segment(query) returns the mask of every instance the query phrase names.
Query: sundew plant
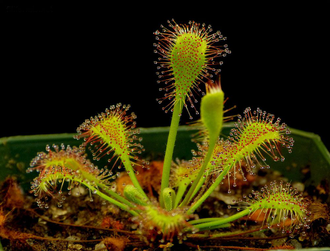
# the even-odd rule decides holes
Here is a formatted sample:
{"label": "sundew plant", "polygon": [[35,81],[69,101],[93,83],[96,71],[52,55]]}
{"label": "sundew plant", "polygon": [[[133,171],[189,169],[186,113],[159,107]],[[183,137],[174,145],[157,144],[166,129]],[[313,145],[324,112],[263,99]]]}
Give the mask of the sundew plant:
{"label": "sundew plant", "polygon": [[[31,189],[39,206],[47,209],[49,198],[57,199],[59,208],[65,199],[63,189],[71,190],[81,185],[88,189],[91,201],[95,195],[129,213],[138,227],[137,232],[145,243],[158,246],[162,243],[182,243],[192,234],[231,227],[229,223],[244,217],[257,218],[266,215],[262,220],[260,228],[275,228],[292,235],[299,229],[308,228],[308,217],[307,204],[302,196],[288,183],[274,181],[259,191],[255,191],[239,203],[240,211],[226,218],[200,218],[195,212],[224,180],[229,180],[228,194],[237,187],[236,178],[239,174],[247,182],[246,175],[255,173],[257,168],[269,168],[269,161],[285,161],[282,152],[284,147],[290,153],[294,143],[287,125],[273,115],[258,108],[254,110],[246,108],[242,115],[230,117],[236,120],[235,126],[227,137],[220,137],[223,122],[229,118],[224,115],[229,109],[224,109],[225,95],[217,79],[222,63],[221,59],[231,53],[225,42],[226,38],[218,31],[214,31],[212,27],[194,22],[179,25],[173,20],[153,33],[155,37],[154,50],[157,56],[156,64],[159,88],[164,93],[163,97],[157,99],[163,110],[172,116],[165,153],[160,187],[157,200],[139,185],[137,166],[145,167],[146,163],[139,158],[139,153],[144,151],[143,142],[136,127],[136,114],[129,113],[130,105],[115,104],[102,113],[85,120],[77,129],[76,139],[82,139],[83,143],[77,147],[61,145],[46,146],[46,151],[38,153],[27,172],[36,171],[40,174],[33,180]],[[187,112],[190,119],[197,118],[196,123],[200,131],[194,139],[198,149],[191,160],[173,160],[173,155],[179,123],[183,112]],[[125,185],[122,193],[117,192],[113,185],[117,176],[118,166],[124,168],[132,183]],[[100,169],[94,163],[103,158],[107,159],[114,166]],[[92,153],[92,159],[87,159],[87,151]],[[199,111],[195,106],[197,102],[201,102]]]}

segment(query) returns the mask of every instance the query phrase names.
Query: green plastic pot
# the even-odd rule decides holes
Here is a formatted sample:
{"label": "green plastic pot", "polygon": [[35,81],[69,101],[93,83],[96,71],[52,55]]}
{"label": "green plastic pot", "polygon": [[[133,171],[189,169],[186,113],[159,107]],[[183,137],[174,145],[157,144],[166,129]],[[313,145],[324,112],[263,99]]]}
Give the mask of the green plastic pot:
{"label": "green plastic pot", "polygon": [[[295,141],[292,154],[290,154],[283,148],[283,154],[286,159],[283,163],[279,162],[267,161],[272,169],[280,171],[286,177],[292,181],[302,181],[308,184],[319,184],[321,180],[326,178],[330,179],[330,154],[322,142],[319,136],[313,133],[303,131],[295,129],[291,129],[291,135]],[[37,152],[44,151],[47,144],[51,145],[64,143],[66,145],[77,146],[81,143],[74,139],[72,134],[52,134],[50,135],[14,136],[0,139],[0,181],[5,179],[8,175],[15,175],[21,183],[24,189],[28,189],[29,185],[36,173],[27,174],[26,170],[29,166],[31,160],[36,156]],[[142,142],[146,150],[143,157],[149,156],[155,159],[161,159],[165,151],[167,137],[169,128],[167,127],[157,127],[153,128],[141,128]],[[191,140],[191,136],[197,131],[196,127],[188,126],[181,126],[178,132],[174,155],[173,158],[188,159],[192,158],[191,149],[196,149],[195,144]],[[222,131],[222,135],[228,135],[230,130],[234,125],[231,123],[226,123]],[[308,178],[302,173],[302,169],[308,167],[310,171]],[[101,167],[106,164],[100,161],[97,165]]]}
{"label": "green plastic pot", "polygon": [[[330,155],[328,151],[318,135],[316,134],[295,129],[291,129],[292,135],[295,142],[291,155],[283,148],[283,154],[286,159],[283,163],[279,162],[267,161],[271,168],[280,172],[291,181],[301,181],[308,185],[318,185],[322,180],[326,179],[330,180]],[[28,191],[32,180],[37,174],[35,172],[27,174],[26,170],[29,166],[31,160],[36,156],[37,152],[44,151],[47,144],[51,145],[64,143],[66,145],[77,146],[81,143],[73,138],[73,134],[54,134],[50,135],[15,136],[0,139],[0,182],[10,175],[15,175],[25,191]],[[154,159],[161,159],[164,155],[169,128],[167,127],[157,127],[155,128],[141,128],[142,142],[146,150],[142,157],[148,157]],[[196,149],[196,145],[191,140],[191,136],[197,132],[197,128],[192,126],[181,126],[178,132],[174,155],[173,158],[188,159],[192,158],[191,149]],[[225,123],[222,132],[223,135],[229,135],[230,129],[233,127],[233,123]],[[97,165],[101,167],[107,163],[100,161]],[[307,175],[302,170],[307,168],[310,170]],[[311,250],[330,250],[330,249],[308,249]]]}

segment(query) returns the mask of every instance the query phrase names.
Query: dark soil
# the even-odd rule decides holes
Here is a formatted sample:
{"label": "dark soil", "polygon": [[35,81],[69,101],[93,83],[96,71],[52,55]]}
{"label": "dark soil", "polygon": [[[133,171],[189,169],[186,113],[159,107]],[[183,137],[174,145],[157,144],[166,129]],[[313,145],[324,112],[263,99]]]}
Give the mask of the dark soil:
{"label": "dark soil", "polygon": [[[136,234],[137,225],[131,221],[131,215],[125,212],[95,196],[92,202],[87,190],[83,188],[77,189],[69,196],[64,192],[66,199],[62,206],[58,207],[56,200],[49,200],[49,209],[38,209],[33,197],[27,194],[23,195],[14,178],[8,178],[2,185],[1,191],[0,218],[0,240],[5,251],[27,250],[36,251],[51,250],[74,251],[78,250],[87,251],[116,250],[162,250],[172,246],[171,250],[255,250],[286,249],[329,246],[330,240],[330,226],[328,206],[329,196],[328,183],[324,182],[315,186],[306,186],[301,183],[291,183],[302,192],[310,202],[309,210],[312,211],[310,228],[304,235],[298,233],[293,237],[280,233],[273,229],[259,231],[260,225],[246,220],[236,221],[230,229],[220,229],[211,233],[213,234],[231,231],[232,235],[219,238],[207,238],[207,236],[195,235],[190,236],[181,244],[175,243],[156,243],[151,247],[143,242],[138,234]],[[214,192],[197,212],[200,217],[223,217],[234,213],[236,209],[228,209],[228,205],[239,198],[250,193],[252,189],[257,189],[272,180],[286,179],[279,173],[269,170],[265,171],[259,171],[258,175],[250,177],[250,182],[238,182],[238,187],[229,194],[224,183],[218,191]],[[238,235],[233,234],[238,230],[245,233]]]}

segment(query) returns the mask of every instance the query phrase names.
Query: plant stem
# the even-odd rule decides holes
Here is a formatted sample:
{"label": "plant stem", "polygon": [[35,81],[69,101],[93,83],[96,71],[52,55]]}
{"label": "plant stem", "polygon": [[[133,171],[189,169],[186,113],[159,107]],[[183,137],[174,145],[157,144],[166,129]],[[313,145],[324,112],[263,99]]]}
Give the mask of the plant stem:
{"label": "plant stem", "polygon": [[110,190],[107,186],[101,183],[97,183],[98,188],[99,187],[105,192],[112,197],[120,202],[121,202],[132,208],[135,206],[129,201],[127,200],[126,199],[115,192]]}
{"label": "plant stem", "polygon": [[209,174],[209,172],[205,172],[204,174],[199,181],[199,182],[194,190],[193,194],[191,195],[191,199],[195,196],[200,189],[204,183],[206,179]]}
{"label": "plant stem", "polygon": [[[128,207],[133,208],[134,206],[133,204],[115,192],[110,190],[108,186],[102,183],[95,177],[91,175],[87,172],[83,170],[80,170],[80,171],[85,179],[86,179],[93,182],[105,192],[112,197],[118,201],[127,205]],[[70,169],[75,170],[79,170],[80,168],[75,162],[71,161],[67,161],[67,165]],[[86,185],[85,183],[82,184]]]}
{"label": "plant stem", "polygon": [[140,185],[136,177],[133,167],[132,167],[130,159],[127,157],[122,159],[124,166],[133,184],[138,191],[148,200],[149,200],[147,196]]}
{"label": "plant stem", "polygon": [[250,212],[249,208],[246,209],[240,212],[226,218],[219,218],[218,220],[214,220],[209,222],[202,223],[200,224],[194,225],[194,227],[199,229],[199,231],[202,231],[210,229],[219,228],[217,227],[226,223],[231,222],[249,214]]}
{"label": "plant stem", "polygon": [[[199,172],[197,177],[193,183],[188,191],[187,196],[186,194],[185,198],[180,206],[186,206],[191,200],[193,196],[194,193],[195,195],[197,191],[195,191],[196,188],[204,174],[205,171],[211,159],[218,137],[213,137],[209,139],[209,146],[207,154],[205,158],[202,166]],[[200,185],[198,189],[202,186]]]}
{"label": "plant stem", "polygon": [[118,201],[108,196],[101,192],[97,189],[91,185],[86,183],[82,183],[83,185],[87,187],[91,190],[93,194],[96,194],[107,201],[130,213],[135,216],[138,216],[138,213],[135,211],[131,210],[129,206]]}
{"label": "plant stem", "polygon": [[175,209],[178,206],[185,192],[187,187],[188,187],[188,184],[180,184],[178,188],[176,197],[174,207]]}
{"label": "plant stem", "polygon": [[224,177],[236,162],[234,162],[230,165],[226,167],[216,179],[214,182],[204,194],[188,209],[187,214],[191,214],[207,199],[214,190],[220,183],[223,179]]}
{"label": "plant stem", "polygon": [[172,162],[173,154],[176,138],[178,128],[182,111],[183,105],[181,101],[177,101],[174,105],[173,111],[170,128],[167,142],[164,160],[163,170],[162,177],[160,195],[160,203],[162,207],[164,206],[163,199],[163,190],[169,186],[169,181],[171,164]]}

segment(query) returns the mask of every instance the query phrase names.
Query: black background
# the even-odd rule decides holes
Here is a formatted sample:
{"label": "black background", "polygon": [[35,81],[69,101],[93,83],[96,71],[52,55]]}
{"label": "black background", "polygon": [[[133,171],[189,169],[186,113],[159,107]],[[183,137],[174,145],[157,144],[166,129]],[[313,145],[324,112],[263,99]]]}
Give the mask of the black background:
{"label": "black background", "polygon": [[[231,114],[242,113],[245,108],[249,106],[255,109],[259,107],[278,116],[291,127],[318,133],[329,148],[330,140],[328,123],[329,99],[329,20],[326,3],[317,5],[314,1],[290,2],[290,6],[285,2],[249,3],[245,1],[229,4],[223,1],[157,2],[112,2],[104,5],[94,2],[89,5],[60,4],[59,3],[30,1],[27,5],[17,1],[8,1],[3,5],[4,23],[1,39],[4,43],[1,47],[1,60],[5,66],[1,69],[1,100],[0,137],[16,135],[75,132],[77,126],[87,118],[95,115],[111,105],[119,102],[132,104],[132,110],[138,115],[137,122],[139,127],[167,126],[170,122],[170,114],[165,114],[155,99],[164,95],[157,90],[162,86],[157,84],[156,67],[153,63],[157,57],[153,52],[154,37],[153,32],[168,20],[174,18],[177,23],[185,23],[191,20],[212,25],[215,30],[219,30],[228,38],[227,43],[233,53],[224,59],[221,76],[223,89],[229,100],[225,107],[238,106]],[[186,111],[181,124],[189,121]]]}

